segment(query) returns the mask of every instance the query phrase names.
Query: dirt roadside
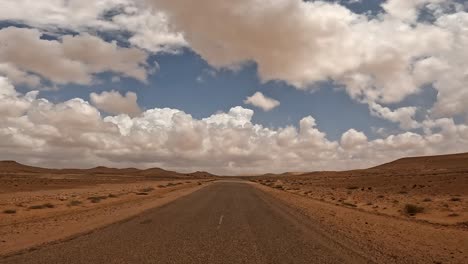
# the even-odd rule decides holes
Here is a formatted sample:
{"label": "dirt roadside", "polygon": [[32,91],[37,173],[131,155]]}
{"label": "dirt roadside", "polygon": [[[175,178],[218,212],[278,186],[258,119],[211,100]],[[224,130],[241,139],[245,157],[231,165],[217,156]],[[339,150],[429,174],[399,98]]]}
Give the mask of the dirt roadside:
{"label": "dirt roadside", "polygon": [[[89,189],[60,190],[60,192],[33,194],[35,193],[18,193],[14,199],[19,201],[40,199],[43,205],[46,198],[55,197],[60,194],[74,192],[77,197],[86,197],[91,194],[90,199],[81,200],[80,204],[70,205],[73,200],[68,199],[61,204],[56,202],[53,207],[34,210],[27,208],[19,213],[10,215],[2,214],[0,221],[0,257],[20,253],[26,250],[32,250],[43,245],[69,239],[119,221],[123,221],[146,210],[164,205],[181,197],[189,194],[207,186],[211,182],[198,180],[183,183],[185,184],[170,184],[163,188],[156,186],[161,186],[162,182],[139,183],[130,187],[126,184],[109,184]],[[145,186],[142,191],[141,186]],[[95,199],[100,199],[96,203]],[[11,198],[12,194],[7,195]]]}
{"label": "dirt roadside", "polygon": [[384,215],[379,215],[339,206],[258,184],[251,183],[257,188],[277,198],[286,204],[297,209],[304,214],[325,233],[327,233],[339,243],[352,247],[357,248],[377,263],[468,263],[468,230],[462,227],[438,225],[396,218]]}

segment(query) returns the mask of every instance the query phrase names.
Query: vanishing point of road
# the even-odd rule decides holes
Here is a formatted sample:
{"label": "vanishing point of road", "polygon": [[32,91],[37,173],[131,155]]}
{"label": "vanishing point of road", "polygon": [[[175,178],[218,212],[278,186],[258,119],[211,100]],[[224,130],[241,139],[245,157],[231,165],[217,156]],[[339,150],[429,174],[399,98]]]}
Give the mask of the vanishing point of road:
{"label": "vanishing point of road", "polygon": [[42,263],[46,264],[63,263],[110,263],[133,263],[137,264],[154,263],[305,263],[370,263],[364,257],[346,248],[324,235],[310,224],[307,218],[270,195],[259,190],[250,184],[242,181],[219,181],[164,206],[149,210],[138,216],[122,222],[116,223],[70,240],[41,247],[35,250],[1,259],[0,263]]}

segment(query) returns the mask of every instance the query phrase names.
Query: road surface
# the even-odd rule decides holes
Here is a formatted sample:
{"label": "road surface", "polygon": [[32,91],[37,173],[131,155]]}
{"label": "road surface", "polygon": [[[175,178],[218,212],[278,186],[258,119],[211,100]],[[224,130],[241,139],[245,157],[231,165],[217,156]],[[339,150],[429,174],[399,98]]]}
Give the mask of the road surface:
{"label": "road surface", "polygon": [[0,259],[0,263],[50,263],[139,263],[312,263],[370,263],[364,257],[330,239],[315,228],[305,216],[286,206],[271,196],[255,188],[251,184],[239,181],[220,181],[164,206],[150,210],[138,216],[79,237],[64,242],[48,245],[22,254]]}

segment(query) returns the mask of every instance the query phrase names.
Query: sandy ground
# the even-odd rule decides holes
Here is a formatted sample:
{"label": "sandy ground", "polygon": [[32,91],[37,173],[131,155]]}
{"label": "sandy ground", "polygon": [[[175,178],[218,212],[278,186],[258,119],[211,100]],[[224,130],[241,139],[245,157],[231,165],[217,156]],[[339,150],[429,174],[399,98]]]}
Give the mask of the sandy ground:
{"label": "sandy ground", "polygon": [[[258,177],[253,180],[264,185],[336,205],[352,208],[376,214],[381,214],[404,219],[408,219],[446,225],[468,226],[468,169],[434,170],[375,170],[361,170],[341,172],[320,172],[301,175],[266,177]],[[407,210],[408,206],[418,207],[420,212],[412,212]]]}
{"label": "sandy ground", "polygon": [[[268,175],[242,178],[252,180],[254,186],[272,195],[308,216],[312,223],[336,241],[343,241],[343,245],[351,245],[356,252],[362,251],[366,255],[373,256],[376,263],[385,258],[385,263],[452,263],[468,263],[468,153],[438,157],[410,158],[369,169],[339,172],[288,173],[280,175]],[[201,172],[201,176],[174,174],[174,178],[162,178],[139,172],[135,175],[110,173],[112,169],[96,169],[87,174],[62,174],[52,171],[31,171],[10,162],[14,169],[0,174],[0,256],[35,247],[44,243],[72,238],[78,235],[136,215],[148,209],[162,205],[206,186],[216,178]]]}
{"label": "sandy ground", "polygon": [[210,180],[202,179],[136,181],[113,179],[116,183],[95,176],[95,181],[74,181],[69,177],[58,179],[47,178],[45,182],[36,178],[23,181],[9,177],[8,180],[13,183],[9,186],[0,183],[0,210],[0,255],[6,255],[53,241],[67,239],[72,237],[136,215],[148,209],[160,206],[199,189],[209,184]]}
{"label": "sandy ground", "polygon": [[376,214],[310,198],[310,197],[258,184],[252,183],[258,188],[276,197],[290,206],[299,210],[304,214],[334,240],[351,247],[358,252],[362,252],[366,255],[373,257],[373,261],[377,263],[468,263],[468,230],[461,226],[453,225],[447,226],[412,220],[407,218],[392,217],[384,214]]}

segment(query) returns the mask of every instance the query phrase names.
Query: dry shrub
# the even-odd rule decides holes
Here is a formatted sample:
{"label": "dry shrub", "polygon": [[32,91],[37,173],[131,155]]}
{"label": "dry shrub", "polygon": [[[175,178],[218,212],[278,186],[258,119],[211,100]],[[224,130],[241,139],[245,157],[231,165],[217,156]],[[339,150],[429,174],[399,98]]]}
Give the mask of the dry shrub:
{"label": "dry shrub", "polygon": [[73,200],[69,202],[68,205],[69,206],[78,206],[82,204],[82,202],[77,200]]}
{"label": "dry shrub", "polygon": [[98,203],[102,200],[108,199],[107,198],[107,196],[93,196],[86,198],[91,201],[93,203]]}
{"label": "dry shrub", "polygon": [[424,212],[424,207],[419,206],[411,204],[406,204],[404,208],[404,212],[409,215],[415,215],[415,214]]}
{"label": "dry shrub", "polygon": [[29,207],[28,208],[28,209],[32,209],[34,210],[39,209],[52,208],[56,207],[53,204],[49,203],[44,203],[46,204],[37,205],[33,205]]}

